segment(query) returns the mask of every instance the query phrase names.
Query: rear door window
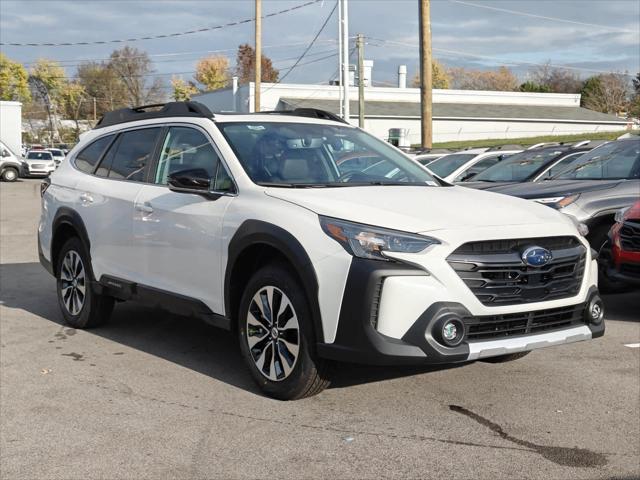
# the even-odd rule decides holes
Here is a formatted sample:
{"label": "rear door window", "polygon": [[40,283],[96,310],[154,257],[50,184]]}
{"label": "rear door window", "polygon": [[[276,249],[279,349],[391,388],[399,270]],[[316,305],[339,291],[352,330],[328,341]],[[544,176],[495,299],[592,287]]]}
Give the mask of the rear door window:
{"label": "rear door window", "polygon": [[162,129],[160,128],[149,128],[129,131],[122,133],[116,143],[109,149],[96,173],[97,175],[114,179],[143,182],[145,178],[146,169],[153,156],[158,138]]}
{"label": "rear door window", "polygon": [[75,166],[80,170],[86,173],[93,173],[95,167],[102,155],[113,139],[115,135],[108,135],[95,141],[83,149],[75,158]]}

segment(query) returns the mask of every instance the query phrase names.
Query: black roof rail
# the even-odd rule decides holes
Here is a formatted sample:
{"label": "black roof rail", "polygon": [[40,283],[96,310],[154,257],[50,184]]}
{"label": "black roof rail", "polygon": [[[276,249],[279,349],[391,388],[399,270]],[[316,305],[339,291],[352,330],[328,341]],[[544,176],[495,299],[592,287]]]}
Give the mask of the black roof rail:
{"label": "black roof rail", "polygon": [[279,110],[273,111],[255,112],[258,114],[276,114],[298,116],[322,119],[326,120],[330,120],[346,124],[348,124],[348,122],[342,118],[330,112],[323,110],[312,108],[297,108],[292,110]]}
{"label": "black roof rail", "polygon": [[213,118],[214,114],[204,105],[198,102],[192,101],[184,102],[170,102],[162,104],[154,104],[129,108],[125,108],[107,112],[103,116],[94,128],[102,128],[114,125],[141,120],[171,117],[190,117]]}

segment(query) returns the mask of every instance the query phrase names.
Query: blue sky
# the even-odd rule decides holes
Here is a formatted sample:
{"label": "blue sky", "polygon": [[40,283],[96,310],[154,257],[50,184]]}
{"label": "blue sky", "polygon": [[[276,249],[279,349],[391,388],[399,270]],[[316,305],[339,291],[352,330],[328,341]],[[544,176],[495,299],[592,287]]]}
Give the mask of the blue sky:
{"label": "blue sky", "polygon": [[[432,0],[432,25],[434,56],[446,65],[488,69],[507,64],[524,80],[529,63],[551,63],[575,68],[584,76],[600,71],[627,71],[634,74],[640,70],[640,0]],[[99,41],[171,33],[247,19],[253,16],[253,0],[147,1],[98,0],[90,1],[21,1],[1,0],[0,5],[0,40],[5,43],[34,43]],[[371,38],[366,44],[366,57],[374,60],[374,81],[394,83],[398,64],[408,64],[410,76],[416,71],[418,58],[418,0],[349,0],[350,34],[362,33]],[[242,43],[253,43],[253,23],[166,39],[130,42],[132,46],[145,50],[151,55],[158,75],[168,82],[173,74],[190,80],[197,59],[209,51],[219,51],[234,59],[237,46]],[[265,20],[263,30],[265,52],[283,72],[304,50],[333,8],[336,0],[324,0],[312,5]],[[337,68],[337,32],[337,12],[302,63],[318,60],[295,68],[286,81],[309,83],[326,83]],[[1,46],[3,53],[26,64],[42,57],[63,60],[69,74],[73,74],[76,64],[82,60],[107,58],[112,50],[123,44],[46,47],[23,47]],[[267,14],[304,3],[308,0],[263,0],[263,13]]]}

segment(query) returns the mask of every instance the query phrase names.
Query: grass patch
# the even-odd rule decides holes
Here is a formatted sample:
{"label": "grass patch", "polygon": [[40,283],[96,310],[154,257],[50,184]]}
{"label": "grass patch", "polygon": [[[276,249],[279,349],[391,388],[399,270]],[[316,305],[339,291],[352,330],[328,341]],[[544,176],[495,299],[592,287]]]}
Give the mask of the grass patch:
{"label": "grass patch", "polygon": [[[438,148],[461,149],[473,147],[489,147],[510,144],[518,144],[524,146],[528,146],[544,142],[574,142],[584,140],[614,140],[625,133],[625,131],[617,131],[613,132],[600,132],[570,135],[551,135],[535,137],[516,138],[504,139],[489,139],[479,140],[457,141],[434,143],[432,148]],[[414,146],[419,148],[419,145]]]}

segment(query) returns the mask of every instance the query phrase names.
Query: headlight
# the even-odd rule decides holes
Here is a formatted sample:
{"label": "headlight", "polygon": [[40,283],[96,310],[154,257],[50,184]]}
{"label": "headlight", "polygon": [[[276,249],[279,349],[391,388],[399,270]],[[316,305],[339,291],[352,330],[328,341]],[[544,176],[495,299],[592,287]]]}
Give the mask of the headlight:
{"label": "headlight", "polygon": [[587,225],[581,222],[572,215],[568,214],[565,215],[570,218],[578,231],[583,237],[587,236],[589,232],[589,229]]}
{"label": "headlight", "polygon": [[614,218],[615,222],[620,223],[624,221],[626,213],[630,210],[631,207],[624,207],[626,208],[619,209],[615,214]]}
{"label": "headlight", "polygon": [[574,194],[574,195],[554,197],[540,198],[531,200],[551,207],[556,209],[560,209],[565,207],[575,202],[579,198],[580,194]]}
{"label": "headlight", "polygon": [[392,230],[320,216],[320,223],[324,232],[339,243],[351,254],[357,257],[370,259],[385,260],[384,252],[417,253],[432,245],[441,243],[435,238]]}

